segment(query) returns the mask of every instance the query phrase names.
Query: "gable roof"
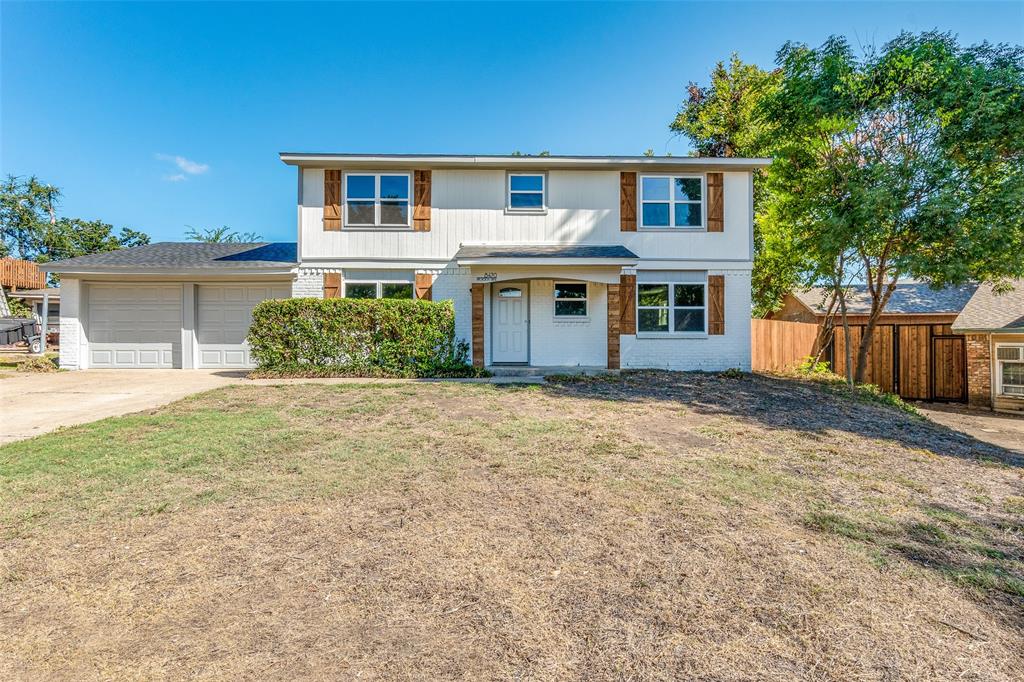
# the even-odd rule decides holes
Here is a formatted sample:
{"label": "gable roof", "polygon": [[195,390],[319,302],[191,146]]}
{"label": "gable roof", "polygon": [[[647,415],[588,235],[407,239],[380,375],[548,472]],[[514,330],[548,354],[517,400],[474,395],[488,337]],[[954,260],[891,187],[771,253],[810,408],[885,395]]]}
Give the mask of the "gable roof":
{"label": "gable roof", "polygon": [[[962,311],[978,288],[976,284],[948,287],[937,290],[932,289],[928,284],[917,282],[898,282],[896,287],[885,309],[883,314],[954,314]],[[825,303],[830,290],[817,287],[794,292],[795,297],[816,314],[823,315],[827,312]],[[871,309],[871,297],[866,285],[855,285],[850,287],[850,293],[847,298],[847,309],[849,314],[869,314]]]}
{"label": "gable roof", "polygon": [[1024,280],[1015,280],[1011,291],[1003,294],[996,294],[991,284],[984,284],[978,287],[976,292],[953,323],[952,328],[957,331],[1024,331]]}
{"label": "gable roof", "polygon": [[41,271],[63,273],[90,272],[163,271],[185,271],[196,270],[209,271],[272,270],[288,269],[297,265],[297,243],[222,243],[160,242],[136,247],[87,255],[40,265]]}

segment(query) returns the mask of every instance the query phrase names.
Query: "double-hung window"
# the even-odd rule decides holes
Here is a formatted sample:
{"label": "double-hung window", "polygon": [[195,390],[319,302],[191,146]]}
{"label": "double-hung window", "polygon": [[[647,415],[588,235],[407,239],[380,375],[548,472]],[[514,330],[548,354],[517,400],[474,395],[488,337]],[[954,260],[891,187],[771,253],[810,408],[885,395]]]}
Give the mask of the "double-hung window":
{"label": "double-hung window", "polygon": [[409,173],[352,173],[345,176],[346,226],[357,227],[410,227],[410,191],[411,181]]}
{"label": "double-hung window", "polygon": [[510,211],[542,211],[546,209],[545,193],[546,178],[544,174],[532,174],[510,173],[508,177],[508,195],[507,206]]}
{"label": "double-hung window", "polygon": [[383,298],[392,299],[414,299],[413,282],[360,281],[346,281],[344,283],[344,298],[369,299]]}
{"label": "double-hung window", "polygon": [[999,393],[1004,395],[1024,398],[1024,345],[1000,345],[996,345],[997,374]]}
{"label": "double-hung window", "polygon": [[587,284],[583,282],[554,282],[554,317],[559,318],[578,318],[587,316],[588,301],[587,294]]}
{"label": "double-hung window", "polygon": [[706,333],[706,306],[705,283],[652,283],[644,282],[637,285],[637,328],[639,332],[684,333]]}
{"label": "double-hung window", "polygon": [[667,228],[698,229],[704,226],[703,196],[704,192],[702,176],[642,176],[640,192],[641,213],[641,228]]}

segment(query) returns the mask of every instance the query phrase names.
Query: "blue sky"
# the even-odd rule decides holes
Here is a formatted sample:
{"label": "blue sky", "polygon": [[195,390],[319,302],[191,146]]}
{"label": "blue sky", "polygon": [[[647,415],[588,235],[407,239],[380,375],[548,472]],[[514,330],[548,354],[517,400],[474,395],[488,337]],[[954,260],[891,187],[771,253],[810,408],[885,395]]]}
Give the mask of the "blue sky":
{"label": "blue sky", "polygon": [[651,147],[658,153],[686,154],[687,144],[667,131],[688,81],[704,82],[713,63],[735,51],[745,60],[769,67],[779,46],[787,40],[819,44],[831,33],[845,34],[856,44],[882,43],[902,30],[954,30],[965,44],[986,41],[1024,44],[1024,2],[813,3],[775,2],[500,4],[135,3],[131,4],[19,3],[2,1],[0,10],[0,172],[36,176],[65,190],[61,214],[141,229],[155,240],[182,240],[186,227],[227,226],[275,240],[295,239],[295,171],[279,162],[278,151],[501,153],[550,151],[557,154],[638,154]]}

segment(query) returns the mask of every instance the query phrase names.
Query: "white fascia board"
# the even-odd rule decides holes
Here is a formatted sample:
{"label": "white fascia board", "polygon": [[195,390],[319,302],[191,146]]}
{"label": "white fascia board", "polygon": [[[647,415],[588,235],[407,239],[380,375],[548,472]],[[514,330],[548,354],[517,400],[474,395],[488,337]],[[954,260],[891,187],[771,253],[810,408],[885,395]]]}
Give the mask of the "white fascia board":
{"label": "white fascia board", "polygon": [[356,167],[385,169],[418,167],[453,168],[569,168],[613,170],[618,169],[665,169],[694,168],[728,170],[750,170],[770,166],[771,158],[604,156],[547,156],[393,155],[310,153],[281,152],[279,157],[287,165],[327,168]]}
{"label": "white fascia board", "polygon": [[639,263],[639,259],[613,258],[528,258],[518,257],[502,258],[478,258],[458,259],[457,263],[461,266],[481,265],[522,266],[606,266],[611,267],[634,266]]}

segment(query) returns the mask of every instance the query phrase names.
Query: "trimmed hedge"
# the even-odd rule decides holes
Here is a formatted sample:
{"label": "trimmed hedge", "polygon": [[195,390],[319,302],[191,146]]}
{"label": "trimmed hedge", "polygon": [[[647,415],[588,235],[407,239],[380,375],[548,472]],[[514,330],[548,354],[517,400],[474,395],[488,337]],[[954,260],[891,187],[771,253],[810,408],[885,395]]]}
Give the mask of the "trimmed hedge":
{"label": "trimmed hedge", "polygon": [[456,340],[454,308],[450,301],[434,302],[420,300],[295,298],[279,300],[265,300],[256,306],[248,336],[251,353],[258,366],[256,374],[269,375],[385,377],[443,377],[478,376],[480,372],[467,363],[469,350],[467,342]]}

